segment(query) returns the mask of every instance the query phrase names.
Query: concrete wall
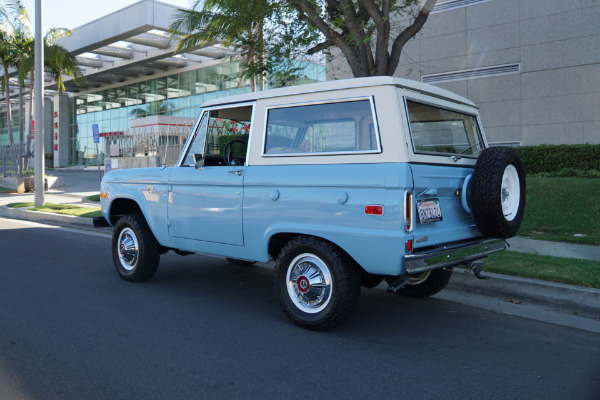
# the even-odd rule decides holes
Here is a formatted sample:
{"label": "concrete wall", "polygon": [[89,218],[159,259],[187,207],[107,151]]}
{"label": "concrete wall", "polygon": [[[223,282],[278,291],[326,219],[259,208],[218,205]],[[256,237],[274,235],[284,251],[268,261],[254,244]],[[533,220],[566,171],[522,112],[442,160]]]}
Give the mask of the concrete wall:
{"label": "concrete wall", "polygon": [[54,112],[52,116],[53,128],[50,133],[50,135],[53,139],[53,145],[52,149],[54,153],[53,166],[55,168],[68,166],[68,151],[69,143],[68,124],[69,120],[68,116],[69,110],[69,103],[68,96],[64,95],[58,95],[54,97]]}
{"label": "concrete wall", "polygon": [[[493,142],[520,142],[525,145],[575,143],[600,143],[600,1],[588,0],[493,0],[432,14],[417,38],[409,42],[401,58],[401,64],[396,72],[396,76],[418,80],[427,75],[507,65],[518,65],[521,72],[503,75],[440,82],[436,85],[470,98],[481,107],[481,116],[488,139]],[[334,62],[328,64],[328,79],[351,77],[348,66],[337,57]]]}

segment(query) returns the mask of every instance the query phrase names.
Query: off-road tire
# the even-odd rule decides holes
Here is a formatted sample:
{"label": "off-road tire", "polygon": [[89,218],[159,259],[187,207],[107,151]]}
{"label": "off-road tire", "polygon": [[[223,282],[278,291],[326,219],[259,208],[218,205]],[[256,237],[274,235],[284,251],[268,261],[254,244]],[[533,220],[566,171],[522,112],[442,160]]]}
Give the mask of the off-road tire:
{"label": "off-road tire", "polygon": [[397,292],[398,294],[409,297],[422,298],[431,296],[441,291],[448,283],[452,274],[452,270],[440,269],[436,269],[415,276],[403,287]]}
{"label": "off-road tire", "polygon": [[[324,240],[310,236],[297,236],[286,243],[279,253],[275,269],[275,291],[285,314],[296,325],[310,330],[323,331],[334,328],[346,320],[355,310],[359,302],[361,287],[360,271],[354,262],[342,251],[334,245]],[[318,276],[317,281],[325,282],[323,276],[329,276],[329,290],[330,295],[314,305],[302,305],[300,299],[304,299],[319,285],[313,284],[312,277]],[[301,279],[310,282],[306,293],[301,292]],[[294,271],[304,270],[303,274],[294,281]],[[310,280],[303,275],[310,275]],[[322,274],[315,273],[320,269]]]}
{"label": "off-road tire", "polygon": [[[113,231],[112,240],[112,249],[113,261],[117,272],[122,279],[133,282],[142,282],[151,279],[155,274],[159,264],[161,247],[151,231],[143,215],[139,214],[130,214],[120,218],[117,223]],[[133,246],[136,241],[138,246]],[[137,247],[136,251],[133,247]]]}
{"label": "off-road tire", "polygon": [[[521,160],[518,154],[513,148],[505,147],[491,147],[483,151],[477,161],[471,182],[471,209],[478,229],[485,237],[506,239],[515,235],[520,226],[523,216],[526,198],[526,188],[525,175]],[[513,184],[512,194],[515,202],[509,214],[505,215],[506,205],[503,210],[503,202],[511,196],[503,185],[506,173],[514,178],[510,180]],[[519,194],[515,193],[518,186]]]}

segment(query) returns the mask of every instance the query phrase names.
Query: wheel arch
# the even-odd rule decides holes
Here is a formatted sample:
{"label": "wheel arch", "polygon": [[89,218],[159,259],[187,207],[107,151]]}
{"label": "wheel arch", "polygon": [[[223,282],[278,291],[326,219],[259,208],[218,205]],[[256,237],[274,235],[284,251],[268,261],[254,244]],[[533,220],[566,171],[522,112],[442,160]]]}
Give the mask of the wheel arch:
{"label": "wheel arch", "polygon": [[109,210],[108,214],[111,225],[115,226],[119,218],[126,215],[131,214],[142,214],[148,223],[148,220],[142,209],[136,200],[129,198],[120,197],[122,198],[116,198],[110,203]]}
{"label": "wheel arch", "polygon": [[[399,246],[398,243],[404,243],[406,239],[405,233],[397,230],[389,230],[383,231],[376,229],[348,229],[336,226],[286,224],[278,226],[272,226],[265,233],[261,242],[262,247],[260,255],[261,259],[276,259],[283,245],[295,236],[310,236],[318,238],[330,243],[341,250],[349,259],[367,273],[376,275],[389,276],[397,276],[403,272],[403,266],[404,246]],[[386,249],[395,249],[387,252]]]}
{"label": "wheel arch", "polygon": [[344,248],[333,241],[325,237],[317,235],[297,232],[280,232],[271,236],[269,240],[268,247],[269,256],[272,260],[276,260],[281,250],[289,240],[297,236],[312,237],[322,240],[333,246],[342,252],[347,259],[349,261],[362,272],[366,272],[363,268]]}

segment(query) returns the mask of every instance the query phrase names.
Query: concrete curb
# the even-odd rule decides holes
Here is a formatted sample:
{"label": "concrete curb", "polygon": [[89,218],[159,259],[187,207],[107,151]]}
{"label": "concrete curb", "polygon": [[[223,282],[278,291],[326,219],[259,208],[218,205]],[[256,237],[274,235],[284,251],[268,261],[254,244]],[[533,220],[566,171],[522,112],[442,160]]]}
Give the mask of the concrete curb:
{"label": "concrete curb", "polygon": [[561,242],[541,241],[520,237],[515,237],[507,240],[510,246],[508,250],[509,251],[542,255],[547,255],[557,257],[581,259],[600,261],[600,246],[565,243]]}
{"label": "concrete curb", "polygon": [[526,278],[490,273],[483,273],[491,279],[480,280],[467,270],[455,268],[447,288],[467,292],[490,296],[516,302],[522,301],[551,307],[556,309],[589,317],[600,318],[600,289],[577,286]]}
{"label": "concrete curb", "polygon": [[101,232],[112,232],[112,229],[108,228],[98,228],[94,227],[92,218],[81,217],[49,213],[36,211],[32,211],[4,206],[0,206],[0,217],[24,220],[35,222],[45,223],[62,226],[96,231]]}

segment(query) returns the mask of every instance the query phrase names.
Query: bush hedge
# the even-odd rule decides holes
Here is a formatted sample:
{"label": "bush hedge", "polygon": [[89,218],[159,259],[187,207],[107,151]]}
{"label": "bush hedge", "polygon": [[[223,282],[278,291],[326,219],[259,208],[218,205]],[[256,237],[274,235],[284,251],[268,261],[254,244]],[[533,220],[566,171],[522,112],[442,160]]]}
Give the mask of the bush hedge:
{"label": "bush hedge", "polygon": [[[516,148],[521,157],[526,174],[559,173],[565,174],[568,170],[575,171],[600,171],[600,144],[596,145],[584,144],[580,145],[552,145],[524,146]],[[593,172],[591,176],[597,175]]]}

